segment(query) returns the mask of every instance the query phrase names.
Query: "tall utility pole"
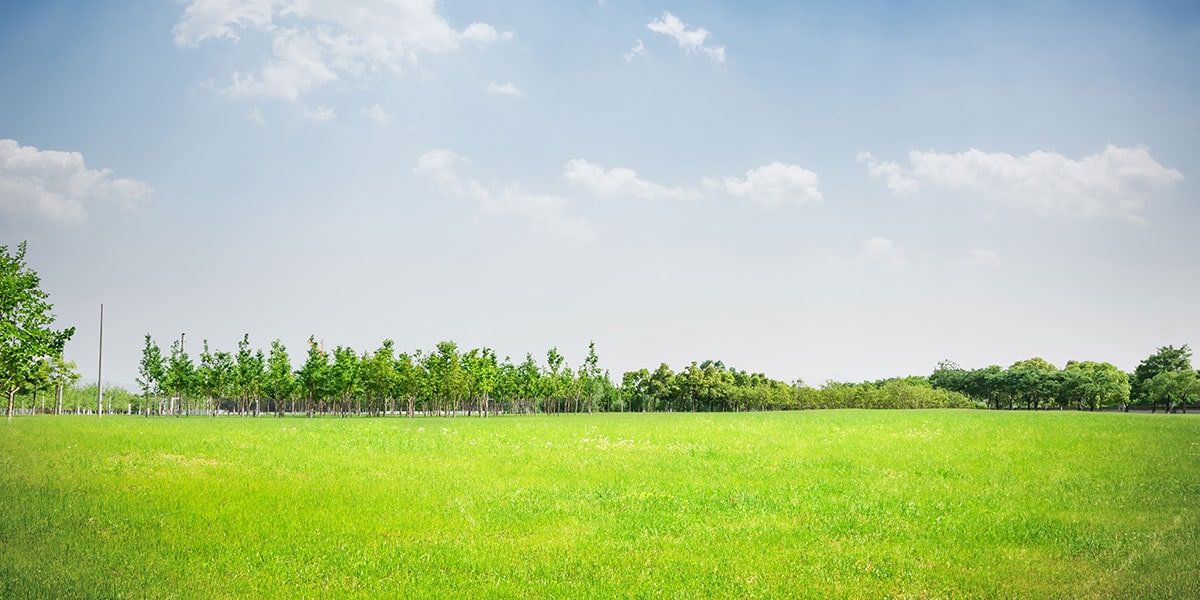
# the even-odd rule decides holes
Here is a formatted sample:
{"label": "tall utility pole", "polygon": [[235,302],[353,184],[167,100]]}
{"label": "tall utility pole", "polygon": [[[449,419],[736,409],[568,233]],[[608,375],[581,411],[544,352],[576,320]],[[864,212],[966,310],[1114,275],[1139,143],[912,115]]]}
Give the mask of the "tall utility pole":
{"label": "tall utility pole", "polygon": [[103,380],[102,376],[103,354],[103,329],[104,307],[102,302],[100,308],[99,346],[98,371],[98,406],[97,415],[101,418],[103,411]]}

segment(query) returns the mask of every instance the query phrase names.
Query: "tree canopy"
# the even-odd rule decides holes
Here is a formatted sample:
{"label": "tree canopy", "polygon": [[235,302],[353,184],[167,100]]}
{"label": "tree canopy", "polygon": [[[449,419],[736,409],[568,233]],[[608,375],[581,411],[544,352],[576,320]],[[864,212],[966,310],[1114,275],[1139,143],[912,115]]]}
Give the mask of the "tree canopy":
{"label": "tree canopy", "polygon": [[55,320],[47,293],[40,289],[40,276],[25,264],[26,245],[23,241],[17,248],[15,253],[10,253],[9,246],[0,246],[0,387],[7,396],[7,416],[12,417],[15,395],[37,375],[41,364],[61,355],[64,345],[74,333],[74,328],[56,330],[52,328]]}

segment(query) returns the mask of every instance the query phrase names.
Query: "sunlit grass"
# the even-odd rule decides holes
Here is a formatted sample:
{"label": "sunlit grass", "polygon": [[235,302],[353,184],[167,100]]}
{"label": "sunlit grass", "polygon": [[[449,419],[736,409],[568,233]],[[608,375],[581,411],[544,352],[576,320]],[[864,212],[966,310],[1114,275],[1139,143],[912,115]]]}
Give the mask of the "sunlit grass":
{"label": "sunlit grass", "polygon": [[0,428],[0,597],[546,597],[579,598],[612,597],[997,597],[1132,598],[1200,597],[1200,419],[1188,416],[960,411],[834,411],[790,413],[599,415],[473,419],[25,417]]}

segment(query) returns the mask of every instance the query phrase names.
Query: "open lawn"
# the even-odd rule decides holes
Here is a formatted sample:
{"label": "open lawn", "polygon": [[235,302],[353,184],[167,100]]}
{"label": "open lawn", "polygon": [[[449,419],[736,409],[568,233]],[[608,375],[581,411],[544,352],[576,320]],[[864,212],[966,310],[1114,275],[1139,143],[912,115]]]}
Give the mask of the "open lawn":
{"label": "open lawn", "polygon": [[623,597],[1200,598],[1200,418],[1194,416],[992,411],[811,411],[731,414],[607,414],[489,418],[249,418],[25,417],[0,425],[0,598],[439,597]]}

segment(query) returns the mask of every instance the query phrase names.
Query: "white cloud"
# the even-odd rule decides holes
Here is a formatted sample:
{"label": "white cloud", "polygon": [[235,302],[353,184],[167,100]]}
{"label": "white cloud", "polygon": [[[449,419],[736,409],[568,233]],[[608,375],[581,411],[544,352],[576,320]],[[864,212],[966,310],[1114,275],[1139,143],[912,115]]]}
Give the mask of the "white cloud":
{"label": "white cloud", "polygon": [[899,265],[906,263],[906,257],[904,249],[898,246],[890,239],[879,236],[867,239],[861,243],[861,255],[865,261],[888,265]]}
{"label": "white cloud", "polygon": [[484,211],[493,214],[511,214],[523,216],[539,227],[566,238],[588,241],[594,241],[598,235],[598,227],[584,217],[569,214],[570,199],[555,195],[539,195],[526,193],[516,183],[503,186],[497,192],[473,179],[462,177],[459,173],[459,166],[471,164],[469,160],[459,157],[453,150],[435,149],[421,156],[413,169],[414,173],[430,177],[447,193],[471,198],[479,202]]}
{"label": "white cloud", "polygon": [[574,159],[567,162],[564,168],[564,175],[569,181],[580,184],[595,195],[609,197],[631,197],[643,200],[690,200],[700,196],[699,191],[678,187],[666,187],[639,178],[634,170],[623,168],[608,169],[581,159]]}
{"label": "white cloud", "polygon": [[703,28],[690,29],[677,17],[669,12],[665,12],[661,18],[652,19],[647,26],[649,30],[666,35],[674,39],[682,49],[688,52],[700,52],[706,54],[716,63],[725,63],[725,46],[712,47],[705,44],[710,32]]}
{"label": "white cloud", "polygon": [[[892,163],[878,163],[867,153],[860,154],[860,160],[867,162],[873,176],[888,180],[889,187],[896,191],[914,191],[921,184],[974,193],[1004,204],[1045,216],[1123,217],[1137,220],[1136,214],[1153,194],[1183,179],[1183,174],[1158,163],[1144,146],[1122,148],[1109,144],[1103,152],[1074,160],[1054,152],[1037,151],[1021,156],[999,153],[987,153],[974,149],[955,154],[926,151],[909,152],[910,167],[902,168]],[[894,179],[905,182],[899,190],[892,183]]]}
{"label": "white cloud", "polygon": [[222,90],[232,97],[247,97],[264,96],[296,101],[300,95],[316,87],[338,79],[338,75],[325,63],[325,51],[317,40],[309,33],[290,29],[280,31],[275,34],[272,45],[274,59],[265,64],[258,75],[244,75],[235,71],[230,85]]}
{"label": "white cloud", "polygon": [[373,120],[382,125],[386,125],[390,124],[395,115],[389,113],[377,103],[360,110],[360,115]]}
{"label": "white cloud", "polygon": [[969,252],[968,256],[962,259],[960,263],[967,266],[979,266],[983,267],[1000,266],[1002,262],[997,254],[993,251],[985,249],[974,249]]}
{"label": "white cloud", "polygon": [[188,0],[183,15],[173,29],[177,46],[196,46],[208,39],[239,39],[239,34],[256,33],[272,38],[273,58],[253,73],[235,72],[225,92],[235,96],[264,96],[294,101],[307,91],[344,77],[369,78],[384,73],[398,73],[416,63],[421,54],[450,52],[458,49],[463,42],[485,45],[513,38],[512,32],[500,32],[486,23],[473,23],[460,31],[453,29],[440,13],[436,0],[363,0],[352,2],[337,0]]}
{"label": "white cloud", "polygon": [[863,151],[856,156],[858,162],[867,164],[869,173],[873,178],[885,181],[889,189],[897,193],[908,193],[915,192],[918,188],[919,184],[896,163],[889,161],[879,161],[873,157],[871,153]]}
{"label": "white cloud", "polygon": [[245,28],[266,29],[270,27],[275,6],[282,3],[275,0],[244,1],[240,0],[194,0],[188,6],[179,22],[174,26],[175,42],[178,46],[195,46],[209,38],[222,38],[239,39],[234,28]]}
{"label": "white cloud", "polygon": [[245,117],[252,122],[259,125],[265,125],[265,120],[262,115],[258,108],[255,108],[249,112],[245,113]]}
{"label": "white cloud", "polygon": [[86,203],[93,201],[113,201],[127,208],[134,208],[139,202],[149,199],[154,190],[147,183],[129,178],[113,179],[109,169],[94,170],[86,168],[83,156],[77,152],[41,151],[31,146],[21,146],[16,140],[0,139],[0,211],[9,214],[34,214],[51,221],[69,224],[81,223],[88,215]]}
{"label": "white cloud", "polygon": [[756,205],[771,208],[787,205],[794,205],[823,200],[823,196],[819,188],[819,178],[816,173],[797,165],[774,161],[768,164],[748,171],[745,178],[728,177],[723,180],[706,179],[704,184],[711,189],[720,189],[734,196],[745,199]]}
{"label": "white cloud", "polygon": [[523,96],[523,92],[510,82],[499,84],[494,82],[490,82],[487,87],[487,94],[492,95]]}
{"label": "white cloud", "polygon": [[325,122],[334,120],[336,116],[334,109],[325,105],[321,105],[313,109],[303,108],[302,114],[306,118],[320,122]]}
{"label": "white cloud", "polygon": [[645,54],[645,47],[642,39],[638,38],[636,41],[635,45],[626,53],[622,55],[623,59],[628,63]]}
{"label": "white cloud", "polygon": [[480,44],[489,44],[499,40],[509,41],[513,38],[513,34],[509,32],[500,33],[491,25],[480,23],[472,23],[460,34],[462,39]]}

